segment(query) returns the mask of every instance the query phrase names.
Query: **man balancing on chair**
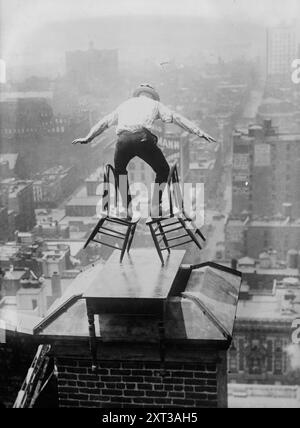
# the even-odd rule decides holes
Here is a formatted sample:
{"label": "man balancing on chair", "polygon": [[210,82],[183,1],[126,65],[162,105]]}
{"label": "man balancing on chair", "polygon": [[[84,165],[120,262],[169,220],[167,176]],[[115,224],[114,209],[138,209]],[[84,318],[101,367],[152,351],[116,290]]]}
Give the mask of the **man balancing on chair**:
{"label": "man balancing on chair", "polygon": [[[158,201],[158,204],[153,202],[151,213],[152,217],[162,215],[161,209],[161,205],[163,189],[167,182],[170,170],[168,163],[163,153],[157,144],[158,138],[152,133],[151,129],[154,121],[159,119],[166,123],[174,123],[180,126],[184,130],[194,134],[210,143],[216,142],[213,138],[204,132],[195,124],[177,113],[172,111],[160,102],[160,97],[156,90],[151,86],[147,84],[142,84],[133,92],[133,97],[124,102],[114,111],[110,114],[106,116],[96,124],[85,138],[80,138],[73,141],[73,144],[87,144],[102,133],[111,126],[116,125],[117,141],[114,159],[114,163],[117,180],[120,182],[120,176],[128,176],[127,167],[129,163],[134,157],[138,157],[145,161],[156,172],[155,188],[160,194],[153,194],[153,201]],[[127,194],[120,187],[123,205],[127,201],[127,213],[130,218],[129,208],[131,205],[131,196],[129,190],[128,180],[126,178],[127,188]]]}

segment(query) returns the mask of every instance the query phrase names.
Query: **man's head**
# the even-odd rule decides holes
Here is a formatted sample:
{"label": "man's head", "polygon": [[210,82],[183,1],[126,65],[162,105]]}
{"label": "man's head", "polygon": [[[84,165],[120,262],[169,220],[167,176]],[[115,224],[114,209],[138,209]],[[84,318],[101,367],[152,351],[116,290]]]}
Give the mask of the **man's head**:
{"label": "man's head", "polygon": [[160,97],[157,91],[156,91],[154,87],[148,84],[142,84],[134,91],[133,96],[133,97],[137,97],[141,96],[141,95],[150,97],[154,100],[156,101],[160,101]]}

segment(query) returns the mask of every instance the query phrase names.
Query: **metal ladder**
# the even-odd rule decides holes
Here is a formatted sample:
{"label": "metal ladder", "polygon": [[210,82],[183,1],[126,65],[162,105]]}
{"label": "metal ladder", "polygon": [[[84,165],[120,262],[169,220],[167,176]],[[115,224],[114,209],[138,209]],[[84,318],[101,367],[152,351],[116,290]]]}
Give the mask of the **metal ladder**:
{"label": "metal ladder", "polygon": [[45,378],[48,366],[49,366],[50,358],[48,354],[51,348],[51,345],[40,345],[35,356],[31,365],[28,371],[25,379],[15,401],[13,408],[33,408],[35,403],[39,396],[46,386],[50,380],[54,372],[53,370],[49,376],[45,381]]}

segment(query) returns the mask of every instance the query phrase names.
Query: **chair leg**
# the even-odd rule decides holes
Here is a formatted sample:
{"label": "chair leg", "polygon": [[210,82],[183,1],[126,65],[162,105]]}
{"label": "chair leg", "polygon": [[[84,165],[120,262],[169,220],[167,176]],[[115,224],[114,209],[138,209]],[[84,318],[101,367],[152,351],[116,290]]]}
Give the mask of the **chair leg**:
{"label": "chair leg", "polygon": [[206,242],[206,238],[205,237],[202,233],[200,229],[196,226],[194,222],[192,221],[191,223],[195,230],[195,233],[199,235],[204,242]]}
{"label": "chair leg", "polygon": [[136,223],[135,225],[131,227],[131,234],[129,242],[128,241],[127,253],[129,253],[132,245],[136,229],[137,225]]}
{"label": "chair leg", "polygon": [[100,229],[103,225],[106,219],[105,217],[103,218],[101,218],[94,230],[88,239],[84,247],[84,249],[86,249],[90,242],[93,241],[93,240],[98,233]]}
{"label": "chair leg", "polygon": [[164,261],[163,257],[162,252],[158,243],[157,238],[155,234],[155,232],[152,225],[153,224],[149,224],[150,231],[156,248],[158,254],[162,264],[163,267],[164,265]]}
{"label": "chair leg", "polygon": [[179,220],[185,230],[191,238],[196,245],[197,245],[200,250],[202,250],[202,248],[196,237],[192,231],[187,227],[186,226],[186,225],[183,219],[179,218]]}
{"label": "chair leg", "polygon": [[162,235],[163,240],[169,254],[171,253],[171,250],[170,250],[168,241],[164,231],[163,227],[159,221],[158,225],[160,232]]}
{"label": "chair leg", "polygon": [[206,241],[206,239],[200,230],[201,229],[196,229],[196,234],[198,234],[205,243]]}
{"label": "chair leg", "polygon": [[128,226],[125,238],[124,239],[124,243],[122,249],[120,258],[120,262],[122,263],[126,250],[130,236],[131,231],[131,227],[129,226]]}

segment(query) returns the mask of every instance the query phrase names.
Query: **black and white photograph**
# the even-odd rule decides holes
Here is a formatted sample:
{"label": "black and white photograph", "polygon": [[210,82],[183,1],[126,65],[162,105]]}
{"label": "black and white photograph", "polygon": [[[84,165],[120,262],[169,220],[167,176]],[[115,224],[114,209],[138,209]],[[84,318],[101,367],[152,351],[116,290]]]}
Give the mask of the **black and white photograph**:
{"label": "black and white photograph", "polygon": [[18,408],[49,409],[65,408],[96,409],[97,423],[133,426],[142,423],[199,423],[202,409],[300,408],[300,0],[0,0],[0,409]]}

